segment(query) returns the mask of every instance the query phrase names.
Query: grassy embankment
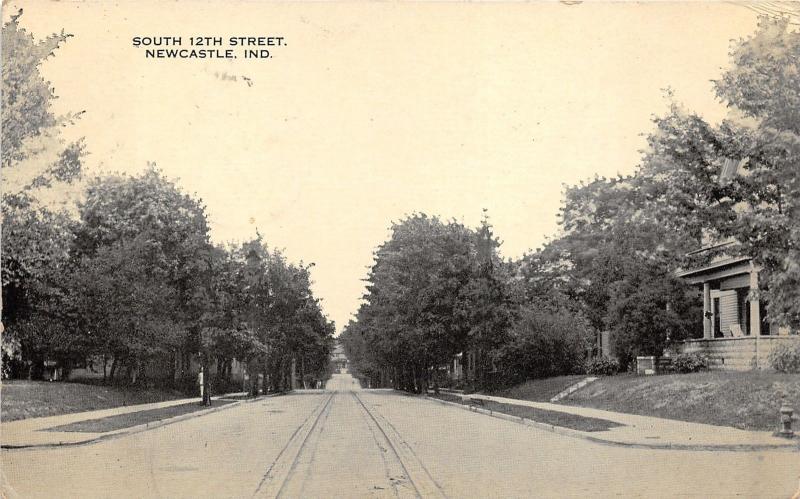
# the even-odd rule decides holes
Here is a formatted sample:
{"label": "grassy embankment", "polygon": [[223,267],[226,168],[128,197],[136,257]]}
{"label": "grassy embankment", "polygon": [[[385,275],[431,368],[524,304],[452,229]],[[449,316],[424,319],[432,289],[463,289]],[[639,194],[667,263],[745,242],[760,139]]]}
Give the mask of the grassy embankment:
{"label": "grassy embankment", "polygon": [[[567,413],[511,404],[500,403],[492,401],[482,401],[479,407],[514,416],[521,417],[542,423],[588,432],[603,431],[620,425],[614,422],[602,419],[580,416]],[[526,383],[513,388],[492,393],[498,396],[544,402],[548,401],[563,390],[585,378],[585,376],[576,375],[558,377],[538,380]],[[444,400],[461,404],[470,403],[459,395],[446,392],[431,396]]]}
{"label": "grassy embankment", "polygon": [[[800,413],[800,375],[769,372],[734,372],[712,371],[698,373],[649,376],[622,375],[603,377],[563,399],[558,403],[635,414],[754,430],[773,431],[777,428],[780,408],[784,394],[786,403]],[[552,397],[555,387],[572,384],[582,377],[571,376],[528,381],[497,394],[506,397],[537,401],[545,401]]]}
{"label": "grassy embankment", "polygon": [[186,398],[182,392],[175,390],[140,389],[104,386],[76,383],[54,382],[41,382],[21,380],[5,380],[0,388],[0,420],[7,421],[117,407]]}
{"label": "grassy embankment", "polygon": [[154,422],[205,410],[233,403],[231,400],[213,400],[210,407],[196,402],[117,415],[76,422],[50,428],[46,431],[103,433]]}

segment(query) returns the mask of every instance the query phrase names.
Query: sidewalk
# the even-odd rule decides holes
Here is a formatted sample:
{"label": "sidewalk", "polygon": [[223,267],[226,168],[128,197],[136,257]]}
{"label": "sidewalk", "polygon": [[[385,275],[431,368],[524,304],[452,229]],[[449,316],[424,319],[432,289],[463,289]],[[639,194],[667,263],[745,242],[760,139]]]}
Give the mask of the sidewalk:
{"label": "sidewalk", "polygon": [[734,428],[667,419],[550,403],[529,401],[484,395],[475,395],[476,398],[499,403],[530,407],[540,409],[611,421],[621,425],[607,430],[590,432],[550,425],[500,413],[489,409],[433,399],[444,404],[450,404],[474,411],[526,424],[557,433],[606,444],[655,449],[752,451],[767,450],[800,450],[800,437],[791,440],[773,436],[770,432],[748,431]]}
{"label": "sidewalk", "polygon": [[[118,435],[132,433],[199,416],[238,405],[246,400],[237,401],[225,405],[197,411],[183,415],[150,423],[102,433],[48,431],[48,429],[73,423],[150,410],[201,402],[201,398],[197,397],[121,407],[37,418],[32,418],[0,423],[0,440],[2,448],[46,447],[81,444]],[[212,397],[213,400],[242,395],[246,395],[245,391]]]}

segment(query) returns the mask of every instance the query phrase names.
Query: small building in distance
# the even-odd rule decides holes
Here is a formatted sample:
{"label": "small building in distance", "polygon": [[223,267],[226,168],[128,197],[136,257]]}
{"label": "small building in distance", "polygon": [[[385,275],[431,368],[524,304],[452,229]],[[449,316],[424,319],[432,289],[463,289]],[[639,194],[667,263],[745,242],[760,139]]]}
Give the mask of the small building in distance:
{"label": "small building in distance", "polygon": [[343,345],[337,340],[335,344],[334,348],[331,354],[331,361],[334,365],[337,370],[341,371],[346,371],[348,368],[349,362],[345,354]]}

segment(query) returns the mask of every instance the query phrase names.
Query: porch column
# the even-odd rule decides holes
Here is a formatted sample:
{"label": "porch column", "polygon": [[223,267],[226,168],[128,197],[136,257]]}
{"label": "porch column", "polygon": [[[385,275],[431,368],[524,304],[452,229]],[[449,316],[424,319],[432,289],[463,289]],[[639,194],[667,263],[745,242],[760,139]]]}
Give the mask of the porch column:
{"label": "porch column", "polygon": [[713,319],[711,311],[711,287],[710,282],[703,282],[703,323],[704,339],[713,339]]}
{"label": "porch column", "polygon": [[761,323],[760,312],[760,305],[758,295],[758,273],[755,269],[753,264],[751,263],[749,292],[750,298],[749,304],[750,308],[750,334],[757,337],[761,334],[760,327]]}

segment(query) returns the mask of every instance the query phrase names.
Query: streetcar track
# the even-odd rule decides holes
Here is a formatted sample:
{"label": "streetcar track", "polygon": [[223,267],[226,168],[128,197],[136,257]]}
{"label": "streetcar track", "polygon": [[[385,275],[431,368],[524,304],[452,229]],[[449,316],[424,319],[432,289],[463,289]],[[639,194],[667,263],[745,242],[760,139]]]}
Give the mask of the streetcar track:
{"label": "streetcar track", "polygon": [[377,411],[375,411],[378,415],[391,429],[401,441],[401,445],[405,445],[411,455],[413,456],[417,463],[428,477],[433,483],[442,495],[446,497],[443,487],[433,478],[433,476],[413,449],[406,441],[402,439],[400,433],[390,421]]}
{"label": "streetcar track", "polygon": [[[253,495],[255,497],[262,495],[269,497],[278,497],[284,488],[292,470],[294,469],[310,434],[314,431],[323,413],[325,413],[333,398],[336,393],[332,393],[329,397],[317,406],[303,421],[292,434],[275,459],[266,471]],[[279,469],[283,463],[284,459],[288,458],[287,454],[290,448],[294,446],[299,440],[299,444],[291,459],[288,469],[280,480],[280,486],[274,494],[269,494],[269,484],[275,484],[269,480],[277,474],[276,471],[284,471]],[[307,431],[302,432],[300,431],[307,427]],[[309,425],[309,421],[313,418],[313,422]],[[266,485],[268,489],[262,490]]]}
{"label": "streetcar track", "polygon": [[362,400],[353,392],[350,393],[362,408],[364,412],[373,422],[375,427],[380,431],[392,452],[395,455],[397,462],[403,470],[406,479],[414,489],[416,497],[421,498],[422,496],[419,489],[410,474],[398,451],[384,430],[378,423],[375,417],[366,407]]}
{"label": "streetcar track", "polygon": [[[418,498],[438,497],[447,498],[441,486],[436,481],[413,450],[403,439],[395,427],[380,414],[376,415],[372,412],[355,392],[350,392],[353,396],[374,423],[385,439],[403,470],[408,481],[414,489]],[[420,472],[411,473],[408,467],[418,467]],[[384,421],[391,430],[387,431],[377,418]],[[403,449],[407,450],[407,455],[402,457]],[[393,440],[397,440],[396,444]]]}
{"label": "streetcar track", "polygon": [[[330,397],[330,402],[323,409],[318,421],[322,421],[317,430],[317,422],[311,429],[305,439],[276,497],[280,497],[285,494],[289,485],[293,483],[293,480],[297,475],[302,456],[310,451],[310,455],[307,461],[302,468],[303,472],[299,476],[301,481],[299,485],[299,492],[296,497],[305,497],[304,492],[310,472],[309,472],[315,461],[320,438],[325,428],[325,424],[327,421],[334,404],[335,395]],[[310,448],[306,446],[312,444]]]}
{"label": "streetcar track", "polygon": [[[374,441],[378,447],[384,467],[385,476],[388,482],[391,486],[395,497],[399,499],[400,495],[398,488],[401,484],[397,482],[394,472],[393,474],[392,466],[387,458],[386,454],[390,449],[397,458],[397,454],[391,447],[391,443],[384,437],[385,445],[381,442],[375,429],[376,424],[370,424],[371,419],[369,413],[363,409],[360,411],[362,419],[372,435]],[[409,480],[404,469],[401,475],[403,479]],[[396,464],[400,466],[402,471],[402,464],[398,457]]]}
{"label": "streetcar track", "polygon": [[[360,409],[365,422],[382,457],[387,478],[396,498],[411,496],[421,499],[430,497],[447,498],[446,494],[413,450],[403,439],[395,427],[381,414],[372,411],[356,393],[350,392]],[[264,474],[252,497],[278,498],[286,494],[290,486],[299,489],[301,496],[305,488],[308,472],[313,464],[320,437],[328,417],[333,400],[338,392],[333,392],[310,413],[294,431],[275,459]],[[302,456],[308,457],[307,462],[300,466]],[[402,470],[402,480],[396,477],[398,470]],[[391,452],[393,459],[388,458],[387,451]],[[299,485],[293,482],[299,478]],[[310,458],[306,455],[311,452]]]}

